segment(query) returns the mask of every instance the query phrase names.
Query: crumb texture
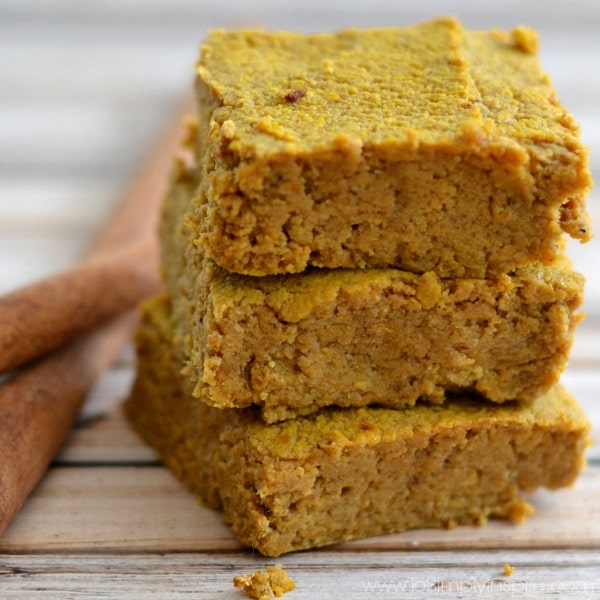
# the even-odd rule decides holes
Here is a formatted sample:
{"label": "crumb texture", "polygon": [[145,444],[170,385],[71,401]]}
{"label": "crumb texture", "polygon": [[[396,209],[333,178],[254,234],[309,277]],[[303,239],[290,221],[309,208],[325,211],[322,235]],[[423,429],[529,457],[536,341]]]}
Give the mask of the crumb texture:
{"label": "crumb texture", "polygon": [[195,394],[208,404],[222,408],[260,406],[266,422],[274,422],[315,411],[324,406],[364,406],[375,403],[394,408],[413,405],[419,400],[438,404],[454,391],[475,391],[494,403],[512,400],[530,401],[557,381],[567,362],[583,296],[583,277],[565,268],[531,265],[490,280],[442,278],[430,271],[419,275],[395,269],[337,270],[312,269],[301,274],[257,278],[227,273],[195,246],[184,215],[193,195],[195,173],[183,170],[172,186],[164,207],[162,236],[163,264],[174,306],[175,328],[187,355],[186,375],[195,383]]}
{"label": "crumb texture", "polygon": [[242,589],[245,594],[251,598],[258,600],[268,600],[281,597],[286,593],[296,588],[295,583],[287,574],[281,565],[276,565],[272,566],[268,566],[266,571],[260,570],[248,575],[240,576],[236,576],[233,581],[235,587]]}
{"label": "crumb texture", "polygon": [[522,26],[506,33],[469,31],[454,19],[442,19],[404,28],[348,30],[332,34],[305,35],[288,32],[214,30],[204,42],[198,67],[197,90],[200,113],[197,158],[203,174],[191,221],[199,244],[211,258],[229,271],[258,276],[302,271],[307,267],[396,267],[416,272],[435,271],[442,277],[488,277],[534,261],[551,264],[557,257],[561,232],[585,241],[592,235],[583,197],[591,183],[586,149],[580,144],[578,124],[559,101],[538,60],[536,33]]}
{"label": "crumb texture", "polygon": [[521,495],[542,486],[552,489],[572,484],[584,463],[584,450],[588,442],[589,422],[573,398],[559,384],[530,404],[491,405],[461,395],[443,406],[417,406],[406,409],[365,408],[325,409],[316,414],[269,425],[264,423],[255,409],[218,409],[207,406],[192,396],[188,379],[181,374],[182,354],[173,341],[170,303],[164,298],[146,303],[137,339],[139,374],[125,409],[135,428],[158,452],[167,465],[208,505],[223,510],[225,518],[242,543],[268,556],[417,527],[449,527],[461,524],[482,524],[494,516],[521,522],[532,510]]}

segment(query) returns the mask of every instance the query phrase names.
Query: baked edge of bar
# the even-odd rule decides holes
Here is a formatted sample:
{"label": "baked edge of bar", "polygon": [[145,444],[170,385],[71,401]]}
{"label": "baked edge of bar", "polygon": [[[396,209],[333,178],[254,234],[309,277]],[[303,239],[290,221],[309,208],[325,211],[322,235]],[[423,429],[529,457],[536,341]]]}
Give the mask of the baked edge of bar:
{"label": "baked edge of bar", "polygon": [[[549,265],[556,257],[555,245],[562,229],[572,236],[586,241],[592,233],[583,198],[591,182],[587,165],[587,152],[577,138],[578,128],[573,119],[558,103],[547,79],[536,62],[535,77],[549,89],[537,95],[555,112],[556,126],[565,130],[564,147],[539,135],[539,156],[531,157],[531,165],[550,165],[547,176],[541,174],[536,180],[553,182],[558,187],[555,193],[535,193],[537,203],[549,201],[547,196],[557,197],[549,202],[554,208],[538,207],[534,220],[538,224],[518,241],[517,231],[527,211],[515,214],[513,239],[505,239],[490,254],[490,263],[479,263],[481,253],[470,254],[463,244],[456,247],[454,256],[444,248],[454,245],[452,241],[414,257],[415,242],[408,241],[410,252],[400,246],[389,254],[390,244],[379,243],[377,232],[369,232],[367,224],[359,214],[355,214],[350,222],[341,224],[350,231],[345,239],[337,239],[338,232],[325,228],[321,235],[310,239],[309,230],[315,231],[313,223],[294,225],[310,218],[303,208],[307,199],[287,203],[293,206],[286,218],[268,225],[261,231],[263,217],[252,207],[251,194],[243,185],[236,187],[244,174],[260,189],[261,203],[269,193],[269,170],[278,181],[283,176],[269,161],[258,161],[255,168],[239,168],[238,159],[233,159],[235,177],[226,177],[216,187],[217,192],[202,192],[198,194],[199,210],[197,225],[198,236],[211,258],[230,271],[260,276],[271,273],[298,272],[310,265],[335,268],[398,266],[412,270],[449,270],[448,275],[480,277],[506,270],[530,260],[539,260]],[[498,172],[523,169],[518,160],[506,159],[514,142],[505,135],[498,135],[505,147],[491,163]],[[225,139],[220,141],[221,132],[209,133],[210,126],[201,127],[203,137],[214,138],[216,155],[227,156],[232,127],[225,127]],[[244,212],[246,223],[254,217],[259,223],[247,239],[245,225],[239,231],[224,215],[229,212]],[[484,127],[480,132],[472,131],[456,138],[470,140],[481,154],[489,144]],[[332,155],[343,154],[350,163],[358,157],[350,142],[351,135]],[[561,172],[562,183],[557,183],[557,168],[550,166],[553,156],[559,165],[568,164]],[[302,186],[302,181],[291,171],[288,189]],[[367,244],[362,244],[355,230],[376,236]],[[514,252],[510,255],[501,255],[504,246],[513,246]],[[518,48],[523,46],[520,33],[512,42]],[[376,245],[381,246],[383,254],[368,254]],[[496,32],[489,35],[502,44],[502,35]],[[514,175],[522,184],[529,176]],[[444,263],[437,269],[435,263],[442,255]],[[498,160],[507,162],[500,170],[496,167]],[[482,211],[475,223],[486,217],[486,211]],[[202,111],[210,113],[212,109],[205,103]],[[291,156],[292,162],[303,160],[300,156]],[[228,171],[227,160],[218,162]],[[211,159],[210,171],[214,174],[215,165]],[[217,201],[220,193],[227,190],[222,197],[224,201]],[[282,150],[275,166],[286,153]],[[209,223],[206,229],[201,223]]]}
{"label": "baked edge of bar", "polygon": [[[292,420],[276,426],[258,422],[256,411],[222,410],[201,406],[180,388],[186,385],[167,357],[170,332],[165,316],[168,305],[164,299],[147,304],[143,325],[137,336],[141,361],[137,382],[125,408],[129,418],[144,438],[157,448],[168,466],[213,508],[224,507],[225,517],[241,541],[272,557],[286,552],[420,526],[483,523],[491,515],[521,520],[528,510],[516,487],[529,491],[541,485],[553,488],[571,484],[584,464],[583,451],[588,442],[589,422],[572,397],[559,386],[533,406],[490,407],[472,403],[466,418],[459,408],[455,424],[446,429],[433,417],[451,413],[447,407],[428,409],[416,407],[403,411],[371,409],[324,411],[317,416]],[[522,424],[494,449],[491,470],[464,471],[459,460],[450,480],[462,473],[457,495],[464,496],[465,489],[487,479],[493,490],[497,476],[505,480],[494,501],[443,513],[435,520],[399,524],[373,517],[372,529],[330,531],[336,522],[357,523],[356,517],[334,518],[331,513],[352,505],[353,490],[370,483],[364,472],[357,479],[357,469],[364,468],[359,452],[370,452],[373,465],[399,440],[416,452],[429,451],[438,461],[428,468],[433,480],[426,479],[427,464],[419,464],[419,476],[424,478],[425,491],[440,480],[439,464],[451,464],[460,453],[452,455],[453,447],[473,447],[478,465],[488,436],[503,431],[496,425],[504,418],[510,426],[510,413],[523,415]],[[320,487],[326,491],[326,506],[316,507],[310,491]],[[363,504],[374,485],[368,485],[354,499],[356,508]],[[515,473],[498,470],[499,459],[510,458]],[[293,516],[293,505],[297,513],[317,514],[317,519],[304,522]],[[388,510],[398,489],[408,489],[399,484],[382,503]],[[435,424],[436,434],[427,438],[427,420]],[[359,457],[357,465],[347,461],[345,474],[341,469],[345,458]],[[169,422],[176,410],[182,409],[180,423]],[[197,444],[199,435],[209,435],[203,448]],[[194,429],[194,419],[209,417],[203,428],[202,422]],[[148,410],[148,402],[158,408],[153,416]],[[473,426],[473,418],[482,421],[480,430]],[[393,474],[398,478],[399,470],[392,460]],[[419,422],[419,413],[428,416],[424,424]],[[384,486],[388,476],[376,481]],[[398,431],[398,422],[407,419],[414,423],[403,422]],[[526,436],[519,440],[519,427]],[[381,427],[389,417],[391,424]],[[328,423],[320,428],[315,422]]]}

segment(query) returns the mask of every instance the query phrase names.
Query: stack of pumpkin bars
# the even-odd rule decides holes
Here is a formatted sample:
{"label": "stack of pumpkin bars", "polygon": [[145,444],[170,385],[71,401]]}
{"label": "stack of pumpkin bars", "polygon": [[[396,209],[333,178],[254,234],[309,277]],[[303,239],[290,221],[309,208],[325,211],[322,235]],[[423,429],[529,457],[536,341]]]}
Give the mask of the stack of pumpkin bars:
{"label": "stack of pumpkin bars", "polygon": [[194,133],[195,164],[177,163],[163,211],[160,235],[166,294],[145,303],[137,339],[139,374],[126,408],[130,420],[171,469],[210,506],[221,509],[241,542],[270,555],[411,528],[485,522],[491,516],[520,520],[531,510],[519,493],[571,484],[582,467],[590,427],[582,410],[557,381],[566,364],[582,298],[583,278],[568,267],[562,233],[586,241],[590,234],[583,198],[591,182],[576,123],[558,101],[536,58],[536,33],[521,27],[509,33],[468,31],[452,18],[409,27],[307,35],[286,32],[214,31],[203,45],[197,80],[199,116]]}

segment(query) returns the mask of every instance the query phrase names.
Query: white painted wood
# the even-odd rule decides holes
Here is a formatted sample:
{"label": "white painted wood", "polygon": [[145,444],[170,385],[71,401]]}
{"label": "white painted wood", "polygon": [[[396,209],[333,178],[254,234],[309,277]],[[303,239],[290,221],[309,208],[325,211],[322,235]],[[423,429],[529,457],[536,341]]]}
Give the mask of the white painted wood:
{"label": "white painted wood", "polygon": [[3,158],[1,171],[14,174],[34,176],[38,170],[44,176],[62,171],[80,174],[93,178],[99,174],[111,173],[123,182],[125,175],[132,172],[149,148],[164,118],[165,111],[164,107],[127,110],[116,110],[110,106],[69,105],[60,103],[39,105],[26,103],[22,105],[3,105],[0,111],[0,140],[3,147],[10,149]]}
{"label": "white painted wood", "polygon": [[491,21],[503,23],[526,19],[544,23],[562,25],[574,24],[581,28],[591,27],[600,20],[595,2],[591,0],[574,0],[567,6],[560,0],[523,2],[511,0],[480,3],[473,0],[423,0],[417,4],[390,4],[384,0],[372,0],[367,6],[360,0],[332,0],[327,3],[311,0],[291,4],[270,0],[265,0],[258,6],[251,0],[229,0],[197,2],[190,0],[175,0],[169,3],[162,0],[129,0],[125,2],[114,0],[103,2],[94,0],[83,5],[65,0],[41,0],[35,4],[37,9],[32,16],[29,4],[16,0],[3,0],[4,18],[44,20],[74,23],[86,22],[93,18],[105,25],[120,22],[132,27],[139,23],[146,24],[180,23],[184,20],[209,20],[242,18],[255,20],[266,19],[271,14],[311,15],[315,18],[324,15],[337,14],[339,19],[347,15],[356,21],[370,18],[370,14],[401,16],[412,19],[424,18],[437,14],[455,14],[469,18],[474,22]]}
{"label": "white painted wood", "polygon": [[54,235],[49,239],[40,235],[0,235],[0,293],[4,293],[70,266],[82,255],[89,241],[88,232],[69,232],[69,235],[62,238]]}
{"label": "white painted wood", "polygon": [[[134,598],[160,598],[177,600],[181,598],[238,600],[244,596],[231,585],[233,577],[266,568],[268,564],[281,564],[296,583],[296,590],[283,597],[290,600],[323,600],[344,598],[351,600],[370,598],[396,599],[451,598],[575,598],[582,600],[598,598],[600,584],[595,576],[600,566],[597,554],[585,551],[568,551],[560,555],[554,552],[496,550],[484,552],[424,552],[396,551],[376,553],[320,551],[293,555],[274,560],[232,552],[216,554],[132,554],[125,559],[120,555],[92,555],[10,556],[0,560],[0,574],[3,592],[16,599],[42,598],[62,600],[87,596],[100,599],[127,600]],[[506,561],[516,569],[510,578],[503,574],[503,565]]]}
{"label": "white painted wood", "polygon": [[98,228],[109,212],[114,209],[123,186],[114,176],[106,177],[71,177],[67,175],[47,174],[42,176],[10,176],[0,177],[0,234],[5,235],[21,231],[22,235],[44,233],[57,235],[84,229],[86,234]]}

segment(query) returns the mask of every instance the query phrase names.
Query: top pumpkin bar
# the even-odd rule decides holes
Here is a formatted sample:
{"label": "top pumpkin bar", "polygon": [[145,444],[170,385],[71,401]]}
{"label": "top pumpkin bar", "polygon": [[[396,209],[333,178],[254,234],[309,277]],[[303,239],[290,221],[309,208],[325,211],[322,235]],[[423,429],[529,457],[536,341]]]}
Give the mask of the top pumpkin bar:
{"label": "top pumpkin bar", "polygon": [[580,143],[578,125],[556,98],[552,85],[538,64],[536,33],[521,27],[509,33],[468,31],[451,18],[408,27],[344,31],[332,34],[305,35],[287,32],[213,31],[205,42],[198,66],[197,89],[200,113],[196,151],[203,175],[191,221],[198,243],[209,257],[229,271],[256,276],[303,271],[307,267],[396,267],[415,272],[435,271],[441,277],[491,277],[534,261],[551,265],[560,254],[562,231],[585,242],[591,234],[583,198],[591,183],[586,150]]}

